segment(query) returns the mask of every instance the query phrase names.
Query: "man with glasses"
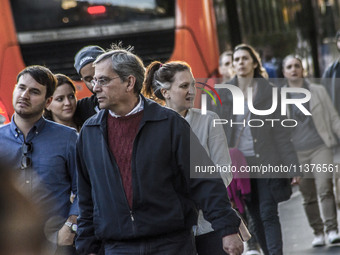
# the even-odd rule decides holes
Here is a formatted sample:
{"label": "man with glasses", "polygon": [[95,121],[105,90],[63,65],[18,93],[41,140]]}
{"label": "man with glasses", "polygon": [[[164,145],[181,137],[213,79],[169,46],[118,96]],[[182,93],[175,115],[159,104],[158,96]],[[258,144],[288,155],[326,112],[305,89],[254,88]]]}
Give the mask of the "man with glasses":
{"label": "man with glasses", "polygon": [[197,221],[196,205],[200,205],[206,216],[212,223],[213,227],[221,230],[224,246],[232,255],[240,255],[243,250],[243,244],[237,234],[240,220],[230,206],[225,187],[218,173],[215,179],[190,178],[190,170],[194,166],[208,164],[213,165],[206,152],[195,135],[191,131],[189,124],[177,113],[143,97],[141,94],[145,73],[144,65],[140,58],[129,51],[118,47],[99,56],[95,62],[95,74],[92,82],[93,90],[97,97],[101,111],[86,121],[80,133],[77,143],[77,160],[79,204],[78,231],[76,246],[79,254],[97,254],[99,247],[98,239],[104,241],[105,255],[137,254],[160,255],[196,255],[191,228]]}
{"label": "man with glasses", "polygon": [[29,66],[20,72],[17,77],[17,81],[13,93],[13,101],[14,113],[10,123],[0,128],[0,162],[7,162],[14,168],[17,185],[28,198],[32,199],[42,211],[41,223],[44,227],[50,254],[76,254],[73,245],[76,228],[76,221],[78,213],[77,198],[71,203],[70,198],[71,192],[77,195],[76,182],[75,149],[77,133],[74,129],[46,120],[42,116],[44,109],[51,103],[57,80],[49,69],[41,66]]}
{"label": "man with glasses", "polygon": [[75,114],[80,121],[81,125],[90,117],[99,112],[98,102],[92,88],[91,82],[93,78],[94,72],[93,62],[96,60],[97,56],[105,52],[101,47],[92,45],[82,48],[75,56],[74,67],[81,78],[84,82],[87,87],[93,94],[91,97],[81,99],[77,101],[77,108]]}

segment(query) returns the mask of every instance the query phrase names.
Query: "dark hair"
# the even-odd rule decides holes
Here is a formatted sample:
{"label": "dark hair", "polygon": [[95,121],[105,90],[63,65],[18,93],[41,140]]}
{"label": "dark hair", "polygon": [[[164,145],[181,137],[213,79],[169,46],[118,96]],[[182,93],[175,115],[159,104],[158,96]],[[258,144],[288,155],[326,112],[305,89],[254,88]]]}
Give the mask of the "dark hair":
{"label": "dark hair", "polygon": [[[57,80],[57,84],[56,87],[58,87],[64,84],[68,84],[72,89],[75,94],[76,92],[76,88],[72,80],[67,76],[63,74],[56,74],[55,76]],[[52,112],[49,110],[45,108],[44,111],[44,117],[49,120],[54,121],[53,118]],[[74,122],[78,127],[82,126],[78,124],[81,122],[77,119],[75,115],[73,117]]]}
{"label": "dark hair", "polygon": [[37,65],[33,65],[27,67],[20,72],[17,76],[17,82],[19,81],[20,77],[26,74],[29,74],[35,81],[44,86],[46,86],[46,95],[45,97],[46,99],[52,96],[55,90],[57,82],[57,80],[51,71],[47,68],[43,66]]}
{"label": "dark hair", "polygon": [[145,75],[145,70],[143,62],[138,56],[132,53],[133,47],[130,46],[125,49],[121,47],[121,44],[113,44],[111,47],[112,49],[98,56],[94,64],[95,65],[100,62],[106,59],[111,58],[112,67],[114,72],[119,76],[122,81],[126,81],[128,76],[132,75],[136,78],[136,82],[134,88],[134,92],[137,96],[141,92]]}
{"label": "dark hair", "polygon": [[223,64],[222,61],[223,57],[227,56],[231,56],[231,57],[233,61],[233,52],[231,51],[225,51],[220,55],[219,60],[219,65],[221,66]]}
{"label": "dark hair", "polygon": [[236,46],[233,53],[235,54],[236,51],[240,50],[244,50],[248,52],[253,60],[254,63],[258,65],[257,66],[254,70],[254,77],[257,77],[262,76],[266,78],[268,77],[268,75],[266,71],[263,67],[261,61],[260,55],[259,54],[252,46],[245,44],[241,44]]}
{"label": "dark hair", "polygon": [[56,74],[55,76],[57,79],[57,83],[56,87],[60,86],[61,85],[66,83],[66,84],[70,85],[70,86],[74,92],[76,92],[76,88],[72,80],[67,76],[63,74]]}
{"label": "dark hair", "polygon": [[191,67],[186,62],[180,61],[174,61],[163,64],[158,61],[154,61],[147,67],[146,72],[146,77],[144,82],[144,86],[146,95],[151,96],[154,94],[156,97],[162,100],[165,100],[161,92],[161,89],[169,90],[171,88],[171,84],[174,80],[174,76],[175,76],[177,72],[188,70],[191,72]]}

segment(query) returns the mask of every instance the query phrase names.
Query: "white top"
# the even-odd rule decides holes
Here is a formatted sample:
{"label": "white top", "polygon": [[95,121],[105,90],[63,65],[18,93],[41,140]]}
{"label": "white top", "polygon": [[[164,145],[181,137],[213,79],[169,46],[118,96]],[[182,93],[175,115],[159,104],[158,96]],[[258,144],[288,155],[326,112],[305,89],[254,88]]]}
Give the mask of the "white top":
{"label": "white top", "polygon": [[[144,101],[143,101],[141,96],[139,94],[139,103],[127,114],[124,116],[128,116],[134,114],[135,114],[143,110],[144,108]],[[110,115],[113,117],[118,118],[122,116],[119,115],[114,113],[113,111],[109,110]]]}
{"label": "white top", "polygon": [[[213,119],[220,119],[218,115],[211,111],[207,111],[207,115],[202,115],[200,109],[191,108],[189,109],[185,118],[200,141],[201,144],[205,149],[215,165],[223,166],[227,166],[231,165],[231,159],[229,153],[228,145],[226,136],[224,131],[222,125],[213,126]],[[210,223],[204,219],[202,211],[203,210],[199,210],[198,225],[196,230],[196,234],[199,235],[207,233],[213,231]],[[223,181],[226,186],[228,186],[232,179],[232,172],[222,172],[221,175]]]}

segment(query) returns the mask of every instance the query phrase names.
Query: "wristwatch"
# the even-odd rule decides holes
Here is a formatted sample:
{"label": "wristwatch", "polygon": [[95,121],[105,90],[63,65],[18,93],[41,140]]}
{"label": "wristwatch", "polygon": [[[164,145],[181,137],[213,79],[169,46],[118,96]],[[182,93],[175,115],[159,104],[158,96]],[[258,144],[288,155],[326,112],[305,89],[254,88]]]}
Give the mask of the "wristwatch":
{"label": "wristwatch", "polygon": [[77,233],[77,224],[70,222],[66,221],[68,222],[65,222],[65,225],[69,227],[72,233]]}

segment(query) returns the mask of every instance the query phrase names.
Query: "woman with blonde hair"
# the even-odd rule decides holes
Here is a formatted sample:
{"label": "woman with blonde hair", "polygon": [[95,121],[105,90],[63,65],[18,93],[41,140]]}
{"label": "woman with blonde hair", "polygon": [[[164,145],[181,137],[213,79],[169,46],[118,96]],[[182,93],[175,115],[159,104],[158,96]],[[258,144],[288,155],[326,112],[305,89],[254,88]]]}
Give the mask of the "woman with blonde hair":
{"label": "woman with blonde hair", "polygon": [[[332,147],[336,146],[337,142],[340,137],[340,119],[325,88],[318,84],[311,83],[304,78],[304,71],[301,58],[293,55],[287,55],[283,61],[283,73],[287,82],[285,86],[292,88],[304,88],[310,91],[311,95],[311,100],[303,105],[311,112],[310,116],[304,115],[295,105],[291,105],[288,109],[290,117],[296,120],[298,124],[292,129],[291,137],[299,159],[300,165],[305,167],[304,177],[300,181],[299,185],[300,191],[303,197],[303,204],[308,221],[314,232],[315,237],[312,242],[312,247],[325,246],[324,230],[328,236],[328,242],[332,244],[340,242],[340,236],[338,232],[337,211],[333,188],[333,160]],[[325,166],[327,171],[312,171],[312,165],[317,166]],[[301,97],[301,93],[290,93],[289,96],[292,99]],[[321,218],[319,205],[320,205],[324,221]]]}
{"label": "woman with blonde hair", "polygon": [[[144,85],[146,93],[149,95],[153,94],[159,99],[165,101],[166,106],[173,109],[188,121],[193,131],[200,141],[215,165],[224,166],[228,167],[231,163],[227,142],[223,128],[219,125],[213,128],[213,119],[220,119],[215,112],[207,111],[207,115],[202,115],[200,110],[192,108],[195,96],[195,83],[190,67],[186,62],[174,61],[163,64],[155,60],[147,67],[146,78]],[[204,219],[202,211],[200,209],[196,233],[196,248],[199,255],[211,254],[218,255],[226,254],[223,249],[219,231],[214,231],[210,223]],[[231,172],[224,172],[221,176],[226,186],[231,182],[232,176]],[[242,245],[241,239],[238,245]]]}

